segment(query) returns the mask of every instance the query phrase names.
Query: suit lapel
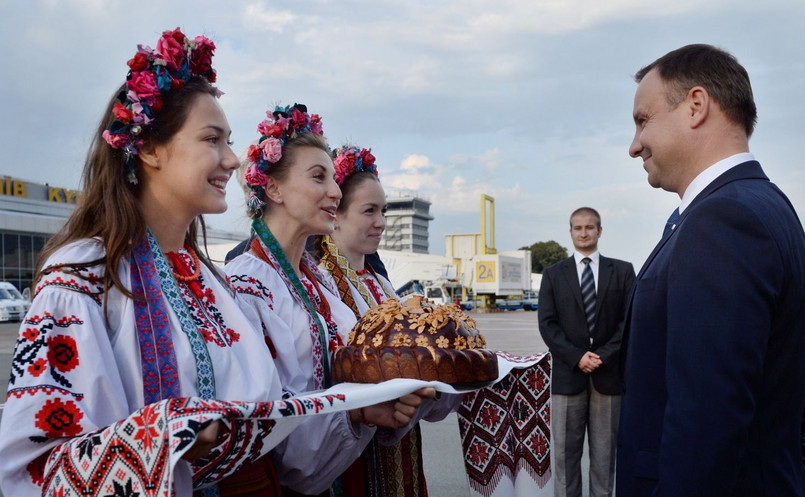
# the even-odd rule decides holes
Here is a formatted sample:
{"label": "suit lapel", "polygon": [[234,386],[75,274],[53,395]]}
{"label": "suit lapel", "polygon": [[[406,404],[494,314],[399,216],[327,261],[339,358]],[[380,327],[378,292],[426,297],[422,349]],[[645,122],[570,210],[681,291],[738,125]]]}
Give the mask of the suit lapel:
{"label": "suit lapel", "polygon": [[564,260],[561,267],[561,272],[565,278],[566,282],[579,306],[583,309],[583,305],[580,284],[575,262],[575,258],[572,256],[569,258]]}
{"label": "suit lapel", "polygon": [[604,299],[602,296],[606,294],[607,289],[610,283],[613,272],[613,264],[611,260],[602,256],[599,257],[598,280],[596,298],[596,322]]}

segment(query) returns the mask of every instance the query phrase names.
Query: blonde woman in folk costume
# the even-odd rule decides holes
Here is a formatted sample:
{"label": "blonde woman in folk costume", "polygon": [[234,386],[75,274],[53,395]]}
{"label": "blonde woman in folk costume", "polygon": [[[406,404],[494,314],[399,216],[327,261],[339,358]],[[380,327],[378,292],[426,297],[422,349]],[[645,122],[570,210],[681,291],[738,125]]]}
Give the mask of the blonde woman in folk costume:
{"label": "blonde woman in folk costume", "polygon": [[[368,149],[346,145],[334,151],[334,165],[342,196],[337,213],[336,229],[329,235],[320,237],[319,246],[320,266],[327,274],[343,300],[358,320],[367,310],[397,296],[389,280],[375,272],[365,258],[377,251],[385,227],[386,197],[378,176],[375,158]],[[422,456],[421,432],[418,422],[406,435],[392,443],[375,441],[367,447],[361,459],[353,465],[343,479],[343,485],[352,487],[351,495],[411,497],[427,495]],[[438,421],[457,408],[462,396],[446,395],[431,408],[424,420]]]}
{"label": "blonde woman in folk costume", "polygon": [[[305,249],[308,236],[332,232],[341,196],[319,116],[308,112],[304,105],[296,104],[267,112],[267,119],[258,125],[259,143],[250,147],[244,178],[249,197],[247,204],[254,232],[249,251],[235,258],[224,267],[244,306],[244,312],[262,325],[286,393],[293,394],[330,387],[330,362],[333,352],[343,345],[357,320],[352,310],[343,303]],[[293,433],[304,430],[304,436],[290,437],[273,452],[284,495],[350,494],[342,491],[338,477],[361,453],[380,426],[394,429],[406,426],[417,411],[423,396],[434,396],[432,388],[391,402],[343,413],[320,417]]]}
{"label": "blonde woman in folk costume", "polygon": [[[245,401],[264,401],[281,398],[282,393],[276,370],[261,334],[243,315],[225,278],[198,249],[197,236],[205,231],[202,214],[225,211],[225,186],[239,164],[229,142],[230,128],[218,98],[211,61],[215,45],[205,37],[188,38],[178,29],[164,32],[154,50],[141,46],[129,63],[128,79],[108,104],[89,151],[83,173],[83,198],[61,231],[51,239],[42,256],[32,305],[22,324],[13,358],[8,395],[0,427],[0,485],[5,496],[41,495],[55,468],[68,463],[47,456],[74,440],[82,439],[80,464],[94,464],[103,457],[115,458],[121,447],[103,447],[101,433],[139,409],[165,399],[188,397]],[[243,484],[260,495],[274,495],[278,488],[270,457],[264,457],[231,478],[201,492],[205,495],[254,495],[242,492]],[[174,472],[174,496],[192,495],[196,468],[187,462],[208,454],[223,425],[216,421],[206,428]],[[148,438],[127,448],[144,461],[168,457],[149,451]],[[91,479],[80,491],[84,495],[107,495],[116,491]],[[132,482],[115,473],[115,487],[132,490]],[[144,426],[151,436],[164,427]]]}

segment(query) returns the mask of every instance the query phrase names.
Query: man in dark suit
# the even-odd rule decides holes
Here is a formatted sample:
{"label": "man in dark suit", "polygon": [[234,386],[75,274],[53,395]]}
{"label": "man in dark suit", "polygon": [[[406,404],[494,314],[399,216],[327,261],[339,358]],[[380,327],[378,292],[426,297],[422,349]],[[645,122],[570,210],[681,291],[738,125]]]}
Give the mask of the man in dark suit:
{"label": "man in dark suit", "polygon": [[551,394],[552,474],[556,497],[582,497],[581,459],[586,432],[590,455],[590,497],[611,496],[614,487],[615,465],[615,446],[617,437],[622,383],[619,358],[624,314],[628,296],[635,278],[633,264],[599,255],[598,241],[602,231],[600,214],[592,208],[582,207],[571,213],[570,232],[575,250],[573,256],[545,269],[540,290],[539,324],[540,332],[551,353],[552,359]]}
{"label": "man in dark suit", "polygon": [[732,55],[709,45],[690,45],[669,53],[638,72],[633,115],[637,130],[629,154],[642,160],[651,186],[679,194],[681,203],[662,238],[639,273],[630,301],[624,335],[625,379],[617,463],[617,497],[660,496],[805,496],[805,471],[799,457],[799,437],[805,400],[805,234],[790,201],[768,179],[748,149],[748,141],[757,118],[748,74]]}

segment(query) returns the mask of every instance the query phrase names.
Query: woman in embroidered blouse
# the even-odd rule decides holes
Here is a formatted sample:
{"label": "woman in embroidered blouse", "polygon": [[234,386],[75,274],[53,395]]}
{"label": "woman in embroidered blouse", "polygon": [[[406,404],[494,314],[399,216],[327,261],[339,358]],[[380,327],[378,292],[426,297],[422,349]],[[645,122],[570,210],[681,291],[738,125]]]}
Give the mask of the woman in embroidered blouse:
{"label": "woman in embroidered blouse", "polygon": [[[370,150],[346,145],[333,152],[336,177],[342,196],[337,212],[336,230],[318,239],[320,265],[338,291],[341,298],[350,308],[357,319],[370,309],[390,298],[398,298],[390,282],[373,270],[366,260],[366,256],[377,251],[385,227],[386,197],[377,175],[375,159]],[[385,444],[373,443],[364,451],[363,456],[349,471],[351,483],[358,479],[366,495],[388,497],[426,496],[427,492],[422,457],[421,432],[418,423],[396,443]],[[444,396],[424,419],[437,422],[459,406],[461,396]],[[354,491],[351,495],[360,495]]]}
{"label": "woman in embroidered blouse", "polygon": [[[304,251],[308,236],[332,232],[341,193],[334,179],[334,171],[327,144],[321,133],[321,122],[318,115],[309,115],[305,106],[296,104],[288,107],[277,107],[257,128],[262,136],[259,144],[251,146],[248,153],[249,162],[244,177],[250,196],[247,202],[256,237],[251,241],[250,250],[224,266],[244,305],[244,312],[262,324],[285,390],[291,394],[329,387],[330,354],[345,342],[349,332],[357,320],[351,309],[343,304],[333,288],[329,288],[311,256]],[[417,395],[408,395],[395,402],[338,415],[322,416],[316,419],[317,425],[306,426],[306,440],[290,437],[274,451],[280,481],[284,486],[283,495],[315,495],[327,491],[336,479],[359,455],[375,434],[374,424],[396,429],[407,425],[422,401],[420,396],[434,396],[433,389],[427,389]]]}
{"label": "woman in embroidered blouse", "polygon": [[[52,238],[41,257],[33,303],[22,324],[13,359],[7,400],[0,427],[0,483],[6,496],[39,495],[52,475],[52,467],[68,463],[46,459],[54,448],[84,435],[81,460],[91,469],[105,454],[99,433],[143,407],[164,399],[193,396],[211,399],[262,401],[282,398],[277,373],[260,332],[242,314],[224,277],[199,250],[196,237],[205,230],[201,214],[225,211],[225,186],[239,163],[229,144],[230,127],[217,99],[221,93],[211,85],[216,75],[210,64],[215,44],[203,37],[188,39],[178,29],[165,32],[154,50],[141,47],[129,64],[129,78],[109,103],[89,151],[83,174],[83,198],[62,230]],[[208,454],[223,424],[216,422],[209,425],[184,457],[188,462]],[[252,469],[260,477],[249,482],[270,496],[277,487],[269,456],[261,458]],[[174,472],[174,495],[191,496],[193,468],[181,461]],[[81,483],[100,495],[112,494],[104,475],[98,473]],[[152,465],[156,455],[144,439],[130,450]],[[229,478],[219,485],[220,495],[245,495],[237,491],[238,481]],[[115,473],[115,486],[132,491],[130,482]],[[84,479],[87,468],[71,467],[73,476]],[[147,426],[147,436],[157,436],[158,426]],[[134,458],[128,464],[144,464]]]}

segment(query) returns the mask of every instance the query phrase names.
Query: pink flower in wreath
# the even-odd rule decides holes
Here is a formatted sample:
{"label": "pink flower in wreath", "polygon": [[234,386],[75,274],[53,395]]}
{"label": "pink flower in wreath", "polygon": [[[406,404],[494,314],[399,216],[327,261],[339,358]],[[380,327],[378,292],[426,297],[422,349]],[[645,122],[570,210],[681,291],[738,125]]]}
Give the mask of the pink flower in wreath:
{"label": "pink flower in wreath", "polygon": [[282,155],[282,145],[279,139],[272,137],[265,139],[259,146],[263,149],[263,155],[266,160],[271,163],[275,163],[281,159]]}
{"label": "pink flower in wreath", "polygon": [[185,55],[184,46],[185,35],[181,32],[179,28],[173,31],[165,31],[157,43],[156,50],[166,62],[168,69],[175,72],[179,70]]}
{"label": "pink flower in wreath", "polygon": [[108,144],[114,148],[118,149],[123,147],[126,145],[128,138],[128,134],[118,134],[112,135],[108,130],[104,130],[102,134],[103,137]]}
{"label": "pink flower in wreath", "polygon": [[334,162],[334,167],[336,174],[336,180],[337,184],[341,185],[345,178],[352,172],[353,166],[350,162],[346,155],[341,155],[337,156]]}
{"label": "pink flower in wreath", "polygon": [[310,124],[312,133],[317,134],[322,134],[323,132],[321,117],[316,114],[310,115]]}
{"label": "pink flower in wreath", "polygon": [[131,72],[131,77],[127,83],[128,88],[134,92],[140,98],[138,99],[151,105],[159,94],[159,91],[156,78],[154,73],[146,70],[146,71]]}
{"label": "pink flower in wreath", "polygon": [[267,176],[263,173],[258,170],[256,165],[252,165],[247,171],[245,175],[245,179],[249,185],[254,186],[265,186],[267,183]]}
{"label": "pink flower in wreath", "polygon": [[283,127],[268,120],[265,120],[258,124],[257,130],[259,134],[263,136],[272,137],[280,137],[284,131]]}

